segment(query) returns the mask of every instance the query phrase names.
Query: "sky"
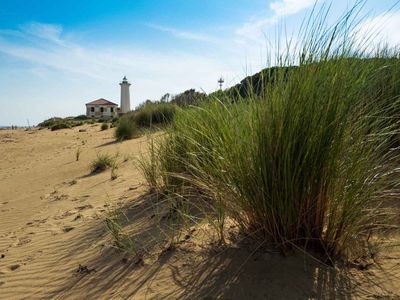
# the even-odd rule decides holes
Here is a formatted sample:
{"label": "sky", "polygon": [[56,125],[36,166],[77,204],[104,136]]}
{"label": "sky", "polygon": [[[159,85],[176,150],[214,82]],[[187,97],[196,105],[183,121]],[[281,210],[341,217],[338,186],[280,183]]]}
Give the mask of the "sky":
{"label": "sky", "polygon": [[[16,125],[23,126],[36,124],[45,119],[56,116],[64,117],[85,114],[85,103],[101,98],[120,103],[120,88],[119,83],[125,75],[131,83],[131,107],[135,106],[148,99],[156,100],[166,93],[175,94],[191,88],[209,93],[217,89],[220,75],[225,79],[225,87],[236,84],[246,76],[252,74],[269,65],[268,54],[272,45],[284,35],[295,38],[302,21],[313,10],[315,0],[165,0],[159,1],[135,0],[1,0],[0,11],[0,125]],[[400,8],[396,0],[370,0],[363,6],[358,28],[360,33],[367,33],[378,27],[381,32],[377,37],[392,46],[400,44]],[[333,21],[354,4],[354,0],[319,0],[317,5],[331,5],[329,20]]]}

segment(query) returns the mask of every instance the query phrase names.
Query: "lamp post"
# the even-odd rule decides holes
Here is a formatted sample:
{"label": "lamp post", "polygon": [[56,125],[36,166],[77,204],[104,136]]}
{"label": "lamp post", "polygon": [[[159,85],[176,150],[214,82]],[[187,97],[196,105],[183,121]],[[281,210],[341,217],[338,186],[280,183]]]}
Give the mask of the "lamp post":
{"label": "lamp post", "polygon": [[223,77],[222,79],[222,75],[218,81],[220,90],[222,90],[222,86],[224,82]]}

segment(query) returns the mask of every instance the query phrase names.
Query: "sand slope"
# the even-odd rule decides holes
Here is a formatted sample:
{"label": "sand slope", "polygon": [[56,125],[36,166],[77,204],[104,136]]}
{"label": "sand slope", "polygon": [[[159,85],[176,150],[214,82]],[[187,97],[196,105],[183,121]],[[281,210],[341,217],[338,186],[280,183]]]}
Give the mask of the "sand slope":
{"label": "sand slope", "polygon": [[[133,162],[140,152],[146,149],[147,137],[120,143],[113,142],[112,130],[101,131],[97,125],[51,132],[47,130],[0,130],[0,256],[0,299],[313,299],[317,298],[326,299],[400,299],[400,249],[395,246],[385,249],[374,264],[363,270],[352,268],[340,271],[322,265],[306,255],[292,254],[287,257],[273,251],[259,251],[235,245],[228,246],[218,251],[207,245],[207,241],[197,235],[199,230],[180,241],[175,251],[164,251],[159,247],[154,256],[141,262],[135,258],[110,247],[110,237],[105,229],[103,221],[109,210],[121,206],[131,218],[132,225],[139,234],[148,232],[154,219],[149,206],[152,200],[147,196],[142,177]],[[117,179],[110,180],[110,171],[94,175],[89,175],[89,165],[98,152],[118,154],[119,166]],[[79,146],[81,150],[80,160],[76,162],[75,153]],[[151,235],[142,234],[141,239],[148,239]],[[84,127],[88,132],[79,132]],[[392,244],[398,244],[395,237]]]}

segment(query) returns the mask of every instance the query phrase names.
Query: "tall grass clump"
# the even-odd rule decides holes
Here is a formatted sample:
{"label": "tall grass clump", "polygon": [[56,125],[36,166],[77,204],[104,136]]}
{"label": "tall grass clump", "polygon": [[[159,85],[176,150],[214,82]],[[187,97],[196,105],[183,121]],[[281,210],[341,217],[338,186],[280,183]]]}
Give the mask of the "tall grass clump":
{"label": "tall grass clump", "polygon": [[132,139],[138,135],[138,128],[136,122],[131,118],[127,116],[122,116],[119,120],[118,124],[116,128],[115,135],[116,139],[120,141]]}
{"label": "tall grass clump", "polygon": [[162,103],[147,103],[134,112],[132,117],[135,121],[139,127],[144,127],[159,126],[165,124],[169,124],[172,120],[175,113],[176,108],[174,104],[161,102]]}
{"label": "tall grass clump", "polygon": [[174,104],[161,102],[162,103],[150,103],[152,102],[144,104],[136,110],[125,115],[118,120],[117,127],[115,134],[116,138],[121,141],[123,140],[135,138],[135,137],[139,136],[139,130],[159,126],[170,124],[172,120],[175,113],[176,107]]}
{"label": "tall grass clump", "polygon": [[[326,27],[324,13],[320,12],[308,22],[307,28],[303,29],[301,42],[278,56],[276,63],[284,71],[275,70],[274,81],[267,82],[263,88],[264,93],[255,94],[248,90],[248,97],[233,101],[221,97],[195,108],[177,111],[172,125],[160,139],[155,151],[144,165],[149,174],[157,174],[158,178],[151,177],[150,183],[161,182],[166,193],[174,194],[188,202],[193,201],[193,194],[207,201],[214,209],[222,231],[225,217],[233,220],[244,233],[284,249],[295,247],[317,251],[332,259],[349,255],[365,243],[373,230],[385,221],[376,218],[381,203],[387,195],[396,195],[396,172],[399,168],[399,149],[394,146],[399,133],[398,117],[400,74],[399,51],[378,51],[365,44],[365,39],[356,40],[347,24],[356,23],[352,18],[353,10],[333,27]],[[297,65],[287,73],[286,66]],[[151,170],[155,165],[158,169],[158,174]]]}

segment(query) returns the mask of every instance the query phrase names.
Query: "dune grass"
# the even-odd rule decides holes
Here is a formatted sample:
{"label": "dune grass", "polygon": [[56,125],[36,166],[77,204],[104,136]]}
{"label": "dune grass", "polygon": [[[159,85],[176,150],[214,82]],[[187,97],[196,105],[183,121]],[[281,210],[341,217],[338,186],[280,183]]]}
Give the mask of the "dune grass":
{"label": "dune grass", "polygon": [[175,113],[176,108],[174,104],[167,103],[161,102],[163,103],[148,103],[144,104],[136,110],[125,115],[119,119],[116,130],[115,135],[117,140],[121,141],[134,138],[139,136],[144,129],[152,128],[150,129],[158,128],[165,125],[169,125],[171,122]]}
{"label": "dune grass", "polygon": [[91,168],[91,173],[97,173],[102,172],[110,168],[115,168],[116,164],[116,158],[112,156],[109,154],[103,153],[99,153],[96,158],[92,161],[90,168]]}
{"label": "dune grass", "polygon": [[136,123],[128,116],[124,116],[119,119],[119,121],[115,131],[115,135],[116,139],[120,141],[127,140],[137,137],[139,133],[138,132],[138,128]]}
{"label": "dune grass", "polygon": [[387,220],[377,220],[377,214],[382,200],[388,195],[398,195],[396,189],[400,159],[398,146],[399,130],[398,110],[399,106],[400,71],[399,52],[375,49],[367,51],[363,41],[356,43],[349,34],[348,22],[352,11],[331,28],[324,26],[325,15],[320,13],[303,35],[302,44],[278,57],[277,62],[280,66],[297,65],[290,73],[277,71],[273,82],[267,82],[259,95],[248,92],[248,97],[234,101],[224,94],[196,108],[177,110],[171,126],[151,150],[148,158],[142,158],[141,168],[150,186],[155,189],[162,188],[164,193],[187,202],[193,201],[193,195],[205,200],[213,207],[222,240],[225,218],[233,220],[244,233],[255,238],[260,238],[282,249],[298,247],[319,252],[332,261],[349,255],[365,243],[373,231],[379,228]]}
{"label": "dune grass", "polygon": [[169,123],[172,121],[176,108],[174,104],[168,103],[160,102],[162,103],[147,103],[134,112],[132,117],[135,121],[139,127],[147,127],[158,126]]}

